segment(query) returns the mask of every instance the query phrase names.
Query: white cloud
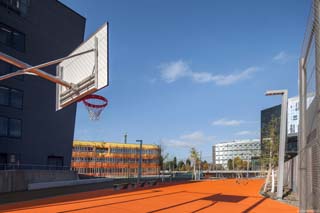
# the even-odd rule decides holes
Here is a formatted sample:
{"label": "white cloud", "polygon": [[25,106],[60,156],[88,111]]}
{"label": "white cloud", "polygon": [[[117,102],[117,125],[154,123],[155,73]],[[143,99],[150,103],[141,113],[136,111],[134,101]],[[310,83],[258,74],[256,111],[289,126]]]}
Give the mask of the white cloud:
{"label": "white cloud", "polygon": [[196,131],[190,134],[186,134],[179,137],[181,138],[179,139],[186,140],[194,142],[203,142],[208,141],[213,139],[213,136],[204,136],[206,135],[202,132],[200,131]]}
{"label": "white cloud", "polygon": [[202,83],[213,82],[217,80],[217,77],[212,75],[211,73],[205,72],[192,72],[191,75],[192,80],[198,83]]}
{"label": "white cloud", "polygon": [[245,121],[239,120],[229,120],[222,118],[224,119],[220,119],[212,122],[212,125],[219,126],[239,126],[241,124],[245,123]]}
{"label": "white cloud", "polygon": [[214,138],[213,136],[206,136],[203,132],[199,131],[195,131],[195,132],[188,134],[182,135],[178,138],[180,139],[164,139],[163,142],[166,146],[175,147],[190,148],[194,146],[196,144],[202,144],[209,141],[211,143]]}
{"label": "white cloud", "polygon": [[284,51],[282,51],[280,52],[273,57],[273,61],[284,64],[284,63],[288,62],[291,57],[291,56]]}
{"label": "white cloud", "polygon": [[152,79],[148,79],[148,81],[151,85],[152,84],[156,83],[157,79],[155,78],[150,78]]}
{"label": "white cloud", "polygon": [[246,131],[240,131],[235,134],[236,135],[242,136],[247,135],[255,135],[258,133],[253,131],[248,131],[244,130]]}
{"label": "white cloud", "polygon": [[187,76],[190,71],[189,68],[188,64],[181,60],[177,61],[160,65],[160,67],[162,79],[168,83],[171,83],[182,77],[183,77]]}
{"label": "white cloud", "polygon": [[217,85],[230,85],[242,80],[246,79],[251,78],[253,73],[260,69],[257,67],[250,67],[246,69],[236,73],[224,75],[214,75],[208,72],[196,72],[192,70],[188,63],[182,60],[175,61],[177,62],[166,63],[159,66],[162,79],[168,83],[171,83],[183,77],[192,79],[196,83],[214,83]]}
{"label": "white cloud", "polygon": [[256,67],[250,67],[238,73],[226,75],[218,75],[213,77],[215,78],[214,80],[217,85],[229,85],[238,82],[238,81],[251,78],[251,75],[259,69]]}
{"label": "white cloud", "polygon": [[168,139],[170,140],[164,140],[164,143],[167,144],[165,145],[169,147],[184,148],[190,148],[192,147],[192,143],[184,141],[172,139]]}

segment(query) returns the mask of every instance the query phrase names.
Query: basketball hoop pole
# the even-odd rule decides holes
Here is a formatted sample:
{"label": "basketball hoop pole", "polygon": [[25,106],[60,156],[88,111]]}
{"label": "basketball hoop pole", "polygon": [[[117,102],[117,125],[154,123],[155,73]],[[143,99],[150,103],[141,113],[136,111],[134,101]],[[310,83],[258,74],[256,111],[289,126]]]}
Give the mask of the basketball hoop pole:
{"label": "basketball hoop pole", "polygon": [[23,70],[19,70],[13,73],[5,74],[7,75],[0,76],[0,81],[3,80],[16,76],[26,74],[36,75],[52,82],[55,83],[59,84],[68,88],[72,88],[73,86],[72,84],[61,79],[55,76],[41,70],[39,68],[47,67],[48,66],[59,63],[67,59],[68,59],[81,55],[89,53],[95,51],[95,49],[91,49],[86,51],[85,51],[72,55],[58,59],[34,66],[31,66],[21,61],[6,54],[2,52],[0,52],[0,60],[4,61],[17,67],[21,68]]}

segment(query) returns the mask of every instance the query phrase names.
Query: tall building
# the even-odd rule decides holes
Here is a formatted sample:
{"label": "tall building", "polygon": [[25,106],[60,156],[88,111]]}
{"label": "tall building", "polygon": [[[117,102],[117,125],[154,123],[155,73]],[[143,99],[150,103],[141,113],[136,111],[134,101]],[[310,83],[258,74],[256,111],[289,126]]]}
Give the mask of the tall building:
{"label": "tall building", "polygon": [[296,134],[298,133],[299,121],[299,97],[288,98],[288,104],[287,121],[287,132],[289,135],[292,134]]}
{"label": "tall building", "polygon": [[243,160],[252,162],[251,161],[251,160],[260,156],[260,151],[261,151],[259,139],[255,139],[251,140],[243,140],[227,142],[220,143],[213,145],[213,164],[217,165],[221,165],[225,168],[227,168],[229,159],[234,159],[235,157],[239,157]]}
{"label": "tall building", "polygon": [[287,132],[286,151],[286,158],[291,158],[297,154],[298,147],[298,139],[299,119],[299,97],[288,98],[288,103],[287,122]]}
{"label": "tall building", "polygon": [[[0,165],[7,164],[16,164],[24,167],[37,165],[37,168],[47,168],[46,165],[63,166],[70,167],[75,123],[76,104],[57,112],[55,110],[56,85],[48,81],[35,76],[25,75],[0,81]],[[57,0],[0,0],[0,51],[31,65],[36,65],[68,55],[74,49],[83,41],[86,19]],[[17,70],[17,68],[0,60],[0,76]],[[54,65],[43,70],[55,76],[56,71]]]}
{"label": "tall building", "polygon": [[[287,126],[287,132],[289,135],[292,134],[297,134],[299,130],[299,97],[297,96],[293,97],[288,99],[288,103]],[[312,101],[314,97],[313,93],[309,93],[307,99],[307,108],[308,108]]]}
{"label": "tall building", "polygon": [[[138,173],[140,154],[140,144],[130,144],[118,143],[104,142],[82,141],[74,141],[73,145],[72,160],[72,170],[76,171],[81,174],[92,176],[109,177],[136,177]],[[160,155],[160,147],[156,145],[143,144],[142,149],[142,175],[158,175],[160,171],[159,159]]]}
{"label": "tall building", "polygon": [[[285,151],[287,159],[292,157],[297,154],[297,145],[299,126],[299,98],[297,95],[296,97],[288,98],[287,117],[287,132],[286,151]],[[266,128],[271,121],[272,117],[280,120],[281,112],[281,104],[262,110],[261,113],[261,143],[262,153],[269,152],[265,148],[263,142],[269,138],[269,134]],[[278,133],[278,139],[279,141],[280,129],[280,121],[275,128]],[[312,102],[313,96],[311,95],[307,100],[307,106]]]}
{"label": "tall building", "polygon": [[260,135],[261,147],[261,153],[262,157],[266,157],[269,156],[269,150],[267,145],[269,140],[270,140],[270,132],[269,127],[272,121],[277,119],[278,122],[274,122],[276,133],[277,140],[279,140],[280,126],[281,107],[281,105],[277,105],[263,110],[261,112],[261,127],[260,131],[261,131]]}

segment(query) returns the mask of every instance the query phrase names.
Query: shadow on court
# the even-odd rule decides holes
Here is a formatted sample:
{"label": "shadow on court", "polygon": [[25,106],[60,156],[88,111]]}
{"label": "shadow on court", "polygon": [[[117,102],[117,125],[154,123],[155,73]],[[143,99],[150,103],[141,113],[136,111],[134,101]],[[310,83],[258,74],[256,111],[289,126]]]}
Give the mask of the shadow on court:
{"label": "shadow on court", "polygon": [[[110,196],[111,199],[125,197],[136,196],[158,192],[161,188],[166,187],[183,184],[188,184],[193,182],[180,181],[182,182],[164,183],[159,185],[142,188],[144,187],[126,190],[118,190],[116,191],[110,188],[102,188],[105,186],[102,184],[91,184],[78,186],[68,187],[63,187],[40,190],[9,193],[0,194],[0,202],[4,203],[7,202],[7,204],[0,205],[0,212],[9,212],[15,210],[24,210],[42,207],[46,207],[63,205],[67,202],[69,204],[75,204],[80,203],[97,201],[106,199],[106,196]],[[152,191],[145,191],[150,190]]]}
{"label": "shadow on court", "polygon": [[48,213],[53,212],[65,213],[76,212],[130,212],[134,210],[136,212],[147,212],[149,213],[162,212],[242,212],[246,213],[253,212],[288,212],[296,212],[297,208],[263,197],[259,194],[259,190],[262,186],[263,180],[250,180],[247,185],[238,184],[235,180],[218,180],[212,181],[189,182],[184,184],[176,184],[157,186],[150,188],[127,191],[126,190],[120,191],[101,190],[55,197],[7,205],[0,206],[0,212],[44,212]]}

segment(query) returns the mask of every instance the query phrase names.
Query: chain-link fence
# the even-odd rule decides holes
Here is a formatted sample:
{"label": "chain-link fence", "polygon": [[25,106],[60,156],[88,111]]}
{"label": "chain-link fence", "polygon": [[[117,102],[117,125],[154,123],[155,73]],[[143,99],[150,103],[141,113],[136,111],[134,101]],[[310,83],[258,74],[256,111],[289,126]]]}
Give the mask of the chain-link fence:
{"label": "chain-link fence", "polygon": [[298,163],[299,158],[297,156],[285,162],[284,167],[284,186],[292,190],[292,192],[297,193],[298,191],[298,183],[299,161]]}
{"label": "chain-link fence", "polygon": [[319,120],[319,103],[320,61],[320,53],[319,38],[320,34],[319,27],[319,14],[320,0],[313,0],[313,4],[310,13],[302,49],[300,61],[299,80],[300,113],[299,136],[299,142],[298,157],[299,161],[298,170],[298,187],[300,212],[305,212],[309,209],[313,209],[316,212],[320,212],[320,163]]}

